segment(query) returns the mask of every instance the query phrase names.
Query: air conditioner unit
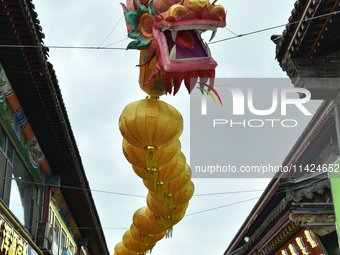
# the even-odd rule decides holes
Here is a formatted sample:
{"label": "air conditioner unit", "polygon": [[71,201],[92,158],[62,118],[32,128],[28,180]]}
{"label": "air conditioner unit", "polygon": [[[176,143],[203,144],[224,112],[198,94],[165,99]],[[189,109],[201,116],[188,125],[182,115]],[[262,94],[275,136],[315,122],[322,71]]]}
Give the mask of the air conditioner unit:
{"label": "air conditioner unit", "polygon": [[38,222],[37,232],[36,239],[36,243],[37,245],[45,255],[54,255],[54,248],[53,250],[55,240],[56,238],[56,231],[50,222]]}

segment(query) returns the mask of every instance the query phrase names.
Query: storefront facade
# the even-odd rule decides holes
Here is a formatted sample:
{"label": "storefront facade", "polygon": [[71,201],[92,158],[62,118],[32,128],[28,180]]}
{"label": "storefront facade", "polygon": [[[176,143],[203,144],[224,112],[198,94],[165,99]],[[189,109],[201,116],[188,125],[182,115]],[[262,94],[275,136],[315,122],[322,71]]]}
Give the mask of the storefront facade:
{"label": "storefront facade", "polygon": [[32,1],[28,0],[5,0],[0,2],[0,61],[0,254],[8,255],[33,254],[65,255],[86,254],[109,254],[100,222],[89,187],[62,98],[55,72],[52,65],[47,60],[49,49],[43,46],[43,34]]}
{"label": "storefront facade", "polygon": [[294,6],[285,29],[281,35],[273,35],[271,39],[276,45],[276,57],[283,70],[292,81],[293,86],[310,90],[312,99],[324,100],[322,104],[289,153],[282,164],[291,170],[287,173],[277,173],[271,181],[255,206],[226,250],[224,254],[236,255],[247,254],[273,254],[277,255],[306,254],[340,254],[339,243],[339,237],[336,224],[339,220],[340,152],[339,148],[340,140],[340,54],[340,36],[339,32],[340,20],[340,3],[336,0],[300,0],[295,2]]}

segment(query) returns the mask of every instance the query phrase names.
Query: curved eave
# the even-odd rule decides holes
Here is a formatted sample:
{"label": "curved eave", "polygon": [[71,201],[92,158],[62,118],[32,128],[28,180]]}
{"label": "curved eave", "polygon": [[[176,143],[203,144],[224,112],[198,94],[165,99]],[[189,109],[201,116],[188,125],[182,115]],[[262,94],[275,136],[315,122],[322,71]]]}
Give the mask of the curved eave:
{"label": "curved eave", "polygon": [[[287,58],[295,56],[298,57],[309,57],[314,58],[322,55],[326,55],[332,52],[340,49],[340,34],[339,30],[340,20],[340,14],[339,16],[340,6],[338,0],[327,1],[323,0],[300,0],[296,1],[287,25],[280,39],[276,41],[276,57],[281,65]],[[335,12],[337,15],[330,14]]]}

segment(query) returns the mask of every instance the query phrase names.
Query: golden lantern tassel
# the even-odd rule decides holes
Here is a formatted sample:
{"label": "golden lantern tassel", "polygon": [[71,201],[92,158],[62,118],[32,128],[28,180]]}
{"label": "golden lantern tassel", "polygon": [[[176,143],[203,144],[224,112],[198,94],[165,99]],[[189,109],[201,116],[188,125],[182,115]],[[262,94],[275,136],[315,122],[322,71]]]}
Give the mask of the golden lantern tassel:
{"label": "golden lantern tassel", "polygon": [[165,210],[168,210],[172,211],[174,206],[173,203],[173,196],[172,194],[168,194],[164,196],[163,205],[164,205],[163,209]]}
{"label": "golden lantern tassel", "polygon": [[157,182],[155,186],[155,194],[156,198],[163,198],[164,184],[163,182]]}
{"label": "golden lantern tassel", "polygon": [[170,216],[167,216],[163,217],[163,221],[164,227],[166,230],[166,238],[172,237],[173,229],[173,227],[172,216],[170,212]]}
{"label": "golden lantern tassel", "polygon": [[156,188],[157,174],[157,170],[158,172],[157,168],[147,168],[146,173],[146,182],[148,186],[151,186]]}
{"label": "golden lantern tassel", "polygon": [[146,146],[144,156],[145,154],[146,165],[148,169],[156,168],[157,166],[157,148],[153,146]]}
{"label": "golden lantern tassel", "polygon": [[150,245],[153,244],[153,237],[155,237],[151,234],[146,234],[145,237],[145,242],[148,247]]}

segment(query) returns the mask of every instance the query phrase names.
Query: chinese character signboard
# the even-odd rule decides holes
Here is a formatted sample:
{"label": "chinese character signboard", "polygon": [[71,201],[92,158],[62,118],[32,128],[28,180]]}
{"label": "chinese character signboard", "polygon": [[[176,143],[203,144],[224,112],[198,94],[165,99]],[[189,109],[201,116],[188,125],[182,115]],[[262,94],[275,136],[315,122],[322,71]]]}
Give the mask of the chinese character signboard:
{"label": "chinese character signboard", "polygon": [[21,237],[10,224],[8,224],[0,215],[0,254],[3,255],[29,255],[29,246],[26,240]]}
{"label": "chinese character signboard", "polygon": [[277,252],[276,251],[275,255],[307,255],[307,254],[311,255],[315,254],[320,255],[325,255],[327,254],[324,250],[321,244],[313,232],[309,229],[303,229],[286,244]]}

